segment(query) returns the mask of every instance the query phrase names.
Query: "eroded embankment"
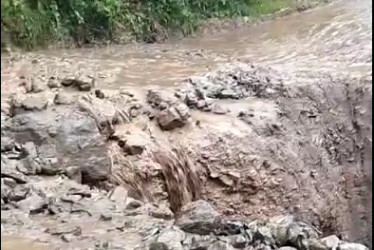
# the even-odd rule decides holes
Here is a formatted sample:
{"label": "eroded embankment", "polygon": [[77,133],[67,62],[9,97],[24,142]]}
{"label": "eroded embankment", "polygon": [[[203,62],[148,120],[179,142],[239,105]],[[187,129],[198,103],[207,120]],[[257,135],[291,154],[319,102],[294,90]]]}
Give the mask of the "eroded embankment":
{"label": "eroded embankment", "polygon": [[[365,249],[360,245],[351,245],[340,241],[350,240],[368,244],[370,228],[370,178],[371,124],[371,76],[359,78],[322,74],[310,77],[307,83],[279,72],[251,64],[234,63],[225,65],[203,77],[193,77],[173,94],[151,91],[145,97],[124,89],[114,91],[96,88],[98,80],[87,77],[54,77],[45,82],[26,79],[21,82],[24,93],[19,93],[2,102],[2,234],[28,235],[59,248],[78,247],[82,249],[107,246],[111,249],[207,249],[255,248],[260,249],[290,246],[300,249],[328,249],[339,245],[341,249]],[[317,239],[331,234],[339,235],[331,241]],[[203,202],[190,203],[202,198],[212,205]],[[274,217],[293,215],[296,220],[286,217]],[[239,105],[234,105],[226,100],[233,100]]]}

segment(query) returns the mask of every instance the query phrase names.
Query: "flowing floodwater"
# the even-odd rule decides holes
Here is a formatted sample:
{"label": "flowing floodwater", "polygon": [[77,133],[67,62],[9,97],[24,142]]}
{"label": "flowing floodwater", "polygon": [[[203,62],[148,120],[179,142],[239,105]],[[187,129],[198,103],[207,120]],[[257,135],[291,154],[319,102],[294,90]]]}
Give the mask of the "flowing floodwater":
{"label": "flowing floodwater", "polygon": [[[372,39],[372,5],[370,0],[343,0],[305,12],[295,14],[249,27],[231,30],[227,30],[213,34],[205,34],[195,38],[187,38],[180,41],[170,41],[164,44],[136,45],[129,45],[123,46],[111,45],[103,48],[60,50],[52,50],[28,53],[16,60],[10,60],[6,57],[2,58],[2,96],[17,91],[13,82],[21,77],[44,77],[48,78],[53,75],[70,74],[75,71],[80,71],[97,76],[99,80],[99,87],[105,86],[111,88],[126,87],[141,91],[151,88],[171,88],[192,74],[201,74],[221,63],[236,60],[249,61],[269,66],[290,74],[298,75],[328,73],[348,73],[358,75],[366,75],[371,73]],[[7,250],[25,249],[27,241],[18,237],[7,239],[2,249]],[[32,63],[30,58],[35,59],[36,63]]]}
{"label": "flowing floodwater", "polygon": [[234,60],[250,61],[274,67],[288,73],[306,71],[311,74],[316,71],[341,72],[349,72],[353,74],[364,74],[370,72],[371,66],[371,38],[372,6],[370,0],[343,0],[302,13],[298,13],[250,27],[223,31],[215,34],[203,35],[197,38],[188,38],[181,41],[173,41],[163,44],[116,46],[112,45],[104,48],[41,51],[27,55],[40,59],[38,64],[31,64],[29,60],[22,60],[8,68],[6,62],[2,68],[3,84],[15,82],[13,77],[23,75],[47,75],[59,74],[73,70],[83,70],[93,75],[98,75],[101,83],[107,87],[134,86],[138,89],[143,88],[171,87],[192,74],[200,74],[223,62]]}

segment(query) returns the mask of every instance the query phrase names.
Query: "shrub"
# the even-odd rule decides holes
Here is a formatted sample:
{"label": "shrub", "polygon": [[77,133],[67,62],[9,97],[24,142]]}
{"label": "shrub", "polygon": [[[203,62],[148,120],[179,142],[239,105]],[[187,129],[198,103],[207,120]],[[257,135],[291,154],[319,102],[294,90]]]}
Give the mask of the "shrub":
{"label": "shrub", "polygon": [[198,26],[200,21],[214,17],[230,17],[256,15],[275,11],[293,0],[3,0],[1,4],[2,32],[2,47],[6,40],[27,49],[45,45],[51,42],[67,38],[73,38],[78,44],[91,42],[104,39],[116,41],[116,33],[128,32],[139,41],[152,42],[156,41],[160,38],[164,38],[173,33],[191,34]]}

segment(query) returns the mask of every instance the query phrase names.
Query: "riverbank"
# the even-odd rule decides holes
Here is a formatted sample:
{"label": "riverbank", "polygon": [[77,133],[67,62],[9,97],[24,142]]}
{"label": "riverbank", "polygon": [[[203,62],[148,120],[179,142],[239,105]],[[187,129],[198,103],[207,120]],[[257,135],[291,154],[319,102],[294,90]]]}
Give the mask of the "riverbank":
{"label": "riverbank", "polygon": [[114,0],[110,1],[76,2],[62,2],[56,1],[46,4],[42,1],[37,1],[35,6],[23,1],[15,3],[7,1],[2,1],[2,48],[11,46],[29,50],[48,47],[76,47],[100,45],[111,43],[122,44],[136,42],[157,43],[162,42],[171,37],[179,38],[206,31],[241,26],[267,19],[289,14],[298,11],[303,11],[329,0],[263,0],[259,1],[241,0],[219,1],[193,1],[186,3],[182,1],[166,1],[162,2],[149,0],[144,0],[136,4]]}

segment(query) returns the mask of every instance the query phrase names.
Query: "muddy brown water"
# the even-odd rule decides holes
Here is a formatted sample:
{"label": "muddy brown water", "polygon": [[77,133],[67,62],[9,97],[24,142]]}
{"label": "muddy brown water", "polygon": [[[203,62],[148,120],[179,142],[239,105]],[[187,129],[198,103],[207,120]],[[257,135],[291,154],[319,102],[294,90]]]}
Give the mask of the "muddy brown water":
{"label": "muddy brown water", "polygon": [[[101,84],[108,88],[116,88],[125,86],[139,92],[151,88],[173,89],[177,83],[194,74],[202,74],[220,63],[235,60],[251,61],[272,67],[291,74],[298,74],[305,72],[351,73],[358,76],[371,74],[372,38],[372,5],[370,0],[342,0],[301,13],[294,14],[246,28],[227,30],[213,34],[205,34],[195,38],[188,38],[178,41],[170,41],[164,44],[112,46],[96,49],[47,50],[25,54],[26,60],[22,59],[10,65],[6,57],[2,58],[2,96],[12,92],[14,88],[14,79],[23,75],[49,75],[68,71],[72,66],[76,69],[87,69],[100,78]],[[33,249],[46,249],[33,244],[24,237],[13,237],[2,236],[4,242],[1,249],[8,250]],[[220,117],[220,122],[232,126],[230,119]],[[37,64],[30,63],[30,57],[38,60]],[[233,107],[243,104],[233,103]]]}

